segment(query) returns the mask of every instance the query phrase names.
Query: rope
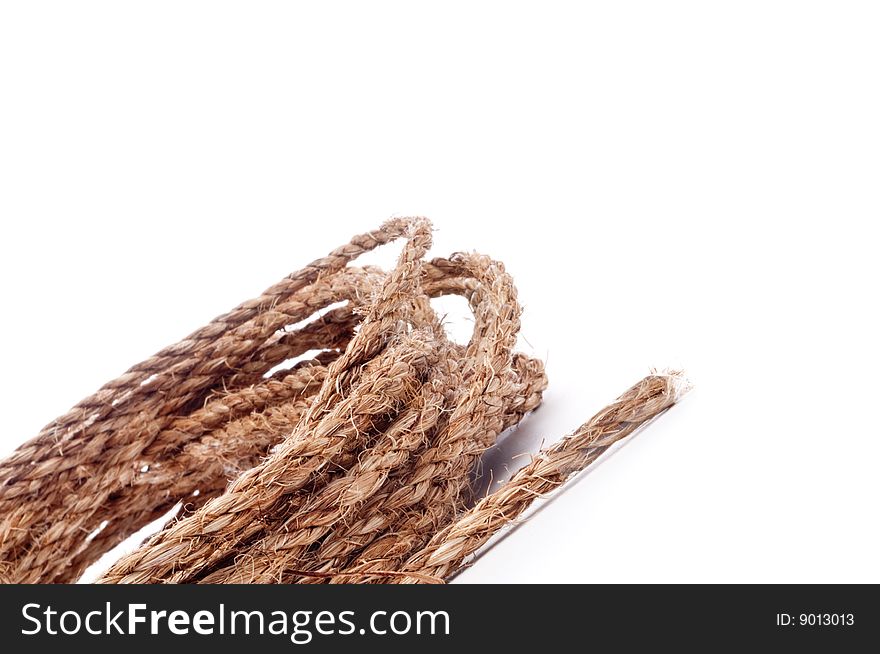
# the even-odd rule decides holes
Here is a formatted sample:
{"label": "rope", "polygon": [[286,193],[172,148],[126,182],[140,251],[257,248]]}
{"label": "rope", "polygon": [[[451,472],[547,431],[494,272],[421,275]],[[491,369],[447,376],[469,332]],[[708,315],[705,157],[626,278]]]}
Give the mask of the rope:
{"label": "rope", "polygon": [[[501,263],[482,255],[459,253],[445,259],[425,259],[432,240],[429,221],[397,218],[337,249],[124,373],[49,425],[0,464],[0,581],[24,583],[74,581],[106,551],[179,504],[177,516],[135,551],[116,562],[99,581],[107,583],[224,583],[429,582],[447,579],[498,530],[524,511],[534,498],[553,490],[608,448],[677,401],[680,383],[677,375],[651,375],[567,439],[544,452],[495,493],[472,505],[471,479],[480,457],[500,435],[538,407],[547,384],[542,362],[514,352],[521,314],[514,284]],[[450,341],[429,299],[452,293],[467,298],[476,323],[467,346]],[[389,272],[351,265],[358,255],[398,238],[407,239],[396,266]],[[316,350],[318,355],[273,373],[280,365]]]}

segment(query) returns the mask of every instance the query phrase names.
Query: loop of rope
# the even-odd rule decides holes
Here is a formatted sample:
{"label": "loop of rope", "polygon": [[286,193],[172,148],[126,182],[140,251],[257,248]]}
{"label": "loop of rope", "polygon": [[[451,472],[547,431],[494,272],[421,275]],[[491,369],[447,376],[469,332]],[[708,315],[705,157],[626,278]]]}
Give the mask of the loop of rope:
{"label": "loop of rope", "polygon": [[[499,529],[619,440],[670,406],[679,396],[676,375],[651,375],[571,436],[545,451],[497,491],[470,507],[472,474],[481,454],[506,430],[539,406],[547,381],[541,361],[514,352],[521,314],[514,285],[502,264],[482,255],[458,253],[447,259],[424,259],[431,244],[431,223],[417,218],[392,220],[321,258],[125,373],[51,423],[0,465],[0,580],[10,582],[72,582],[109,549],[179,504],[176,517],[135,551],[113,564],[100,582],[254,583],[433,582],[448,578]],[[465,297],[475,318],[473,336],[466,346],[451,342],[429,300],[448,293]],[[351,265],[356,256],[397,238],[407,239],[396,266],[387,274],[376,268]],[[314,350],[319,354],[277,371],[278,366]]]}

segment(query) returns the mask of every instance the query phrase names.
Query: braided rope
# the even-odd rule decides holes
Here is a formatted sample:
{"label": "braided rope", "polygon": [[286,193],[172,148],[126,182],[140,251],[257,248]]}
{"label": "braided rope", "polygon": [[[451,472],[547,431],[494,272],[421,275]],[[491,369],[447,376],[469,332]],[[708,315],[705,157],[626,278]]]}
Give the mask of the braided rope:
{"label": "braided rope", "polygon": [[[400,218],[354,239],[124,373],[49,425],[0,464],[0,580],[18,582],[70,582],[116,544],[178,505],[177,516],[144,544],[112,565],[101,582],[261,582],[423,582],[447,579],[502,526],[521,513],[536,496],[554,489],[611,445],[675,401],[668,376],[650,376],[566,440],[543,453],[495,493],[470,508],[472,475],[481,455],[505,431],[539,406],[547,381],[542,362],[514,352],[521,314],[515,288],[502,264],[483,255],[463,253],[426,261],[432,231],[428,220]],[[474,316],[473,336],[466,346],[450,341],[429,299],[450,293],[466,298]],[[350,265],[360,254],[398,238],[406,239],[397,264],[390,272]],[[277,366],[317,350],[315,357],[276,371]]]}

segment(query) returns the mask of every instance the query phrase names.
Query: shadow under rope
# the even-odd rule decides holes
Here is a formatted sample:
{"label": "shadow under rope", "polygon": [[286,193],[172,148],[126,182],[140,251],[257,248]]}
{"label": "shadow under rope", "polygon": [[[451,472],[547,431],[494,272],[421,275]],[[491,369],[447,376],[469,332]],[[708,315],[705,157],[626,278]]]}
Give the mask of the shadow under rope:
{"label": "shadow under rope", "polygon": [[[496,491],[520,469],[528,464],[533,456],[546,445],[551,445],[541,436],[542,430],[541,423],[547,421],[537,420],[548,405],[546,401],[520,423],[503,433],[496,444],[485,452],[479,462],[473,480],[474,495],[471,506],[487,495]],[[615,443],[592,463],[554,491],[539,499],[517,519],[507,525],[478,550],[457,570],[450,575],[446,582],[452,581],[509,536],[542,511],[565,492],[581,482],[601,465],[630,443],[655,421],[679,403],[675,403],[643,424],[629,436]]]}

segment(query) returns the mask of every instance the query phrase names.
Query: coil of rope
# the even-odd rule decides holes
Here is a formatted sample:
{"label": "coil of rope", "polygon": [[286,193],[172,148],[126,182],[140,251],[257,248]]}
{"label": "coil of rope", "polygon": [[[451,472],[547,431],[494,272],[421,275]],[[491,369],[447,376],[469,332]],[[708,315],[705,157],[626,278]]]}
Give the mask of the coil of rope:
{"label": "coil of rope", "polygon": [[[471,476],[479,458],[499,436],[540,405],[547,382],[542,362],[514,351],[521,316],[515,288],[502,264],[478,253],[425,260],[431,241],[431,224],[423,218],[400,218],[354,239],[119,376],[50,424],[0,464],[0,580],[20,583],[73,582],[104,553],[179,504],[175,518],[133,552],[114,563],[98,581],[105,583],[417,583],[447,581],[482,546],[544,494],[553,491],[619,441],[674,404],[686,388],[679,373],[650,374],[572,434],[541,453],[492,494],[474,502]],[[474,314],[474,333],[467,346],[450,341],[429,300],[449,294],[464,296]],[[390,272],[351,265],[360,254],[399,238],[407,239],[396,266]],[[278,365],[314,350],[321,354],[275,373]]]}

